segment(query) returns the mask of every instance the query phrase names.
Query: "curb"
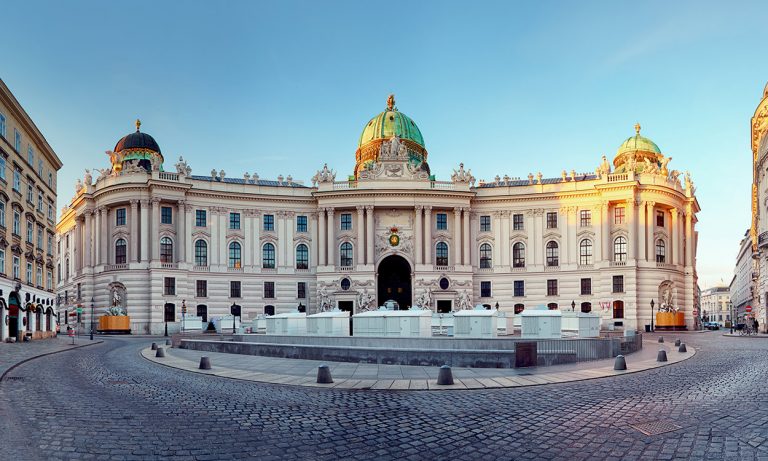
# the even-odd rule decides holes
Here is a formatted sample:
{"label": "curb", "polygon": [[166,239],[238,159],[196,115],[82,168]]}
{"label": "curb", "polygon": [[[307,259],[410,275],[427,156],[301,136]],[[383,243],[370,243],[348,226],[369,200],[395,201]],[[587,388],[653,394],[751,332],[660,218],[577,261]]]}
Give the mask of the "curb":
{"label": "curb", "polygon": [[9,373],[19,366],[32,360],[46,356],[69,351],[81,348],[95,345],[103,343],[105,341],[101,340],[86,344],[78,345],[69,348],[45,353],[30,357],[16,363],[6,370],[0,377],[0,382],[3,382],[8,374]]}
{"label": "curb", "polygon": [[[299,387],[309,387],[351,391],[362,390],[361,388],[344,386],[345,381],[356,381],[356,379],[339,379],[336,383],[328,385],[321,385],[314,383],[314,378],[307,379],[306,377],[289,375],[274,375],[279,376],[278,380],[272,380],[249,378],[245,376],[231,376],[242,372],[238,370],[227,372],[191,369],[154,359],[149,348],[146,347],[138,350],[139,355],[148,361],[170,368],[197,374],[211,375],[216,377],[265,384],[272,384]],[[691,358],[698,352],[697,348],[689,347],[686,357],[678,361],[661,363],[655,362],[656,366],[640,369],[630,369],[625,371],[617,372],[603,376],[588,376],[583,374],[575,379],[563,380],[558,380],[551,382],[544,382],[509,385],[500,384],[496,386],[482,387],[467,387],[462,384],[441,387],[434,387],[430,379],[428,385],[422,388],[392,389],[388,387],[382,388],[377,388],[375,382],[394,381],[390,379],[378,379],[373,381],[369,387],[364,388],[365,390],[384,391],[398,390],[403,391],[429,391],[452,390],[477,390],[504,389],[569,383],[607,378],[643,372],[677,364]],[[285,381],[297,380],[304,378],[305,382],[299,383],[290,383]],[[539,376],[557,375],[558,372],[540,374]],[[258,372],[251,372],[250,374],[262,376],[266,373]],[[490,380],[498,379],[510,381],[507,377],[497,377]],[[585,370],[592,371],[597,369]]]}

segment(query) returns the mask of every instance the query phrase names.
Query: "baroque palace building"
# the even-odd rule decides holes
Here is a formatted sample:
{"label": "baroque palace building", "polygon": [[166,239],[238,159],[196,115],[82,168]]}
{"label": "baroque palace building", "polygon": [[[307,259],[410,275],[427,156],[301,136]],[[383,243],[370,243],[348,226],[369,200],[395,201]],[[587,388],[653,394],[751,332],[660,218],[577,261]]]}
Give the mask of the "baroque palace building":
{"label": "baroque palace building", "polygon": [[63,164],[35,124],[2,80],[0,80],[0,319],[0,341],[27,336],[35,339],[55,335],[55,307],[54,280],[55,242],[56,176]]}
{"label": "baroque palace building", "polygon": [[546,178],[540,173],[522,179],[506,176],[478,182],[462,163],[446,181],[437,180],[430,171],[426,144],[415,122],[397,109],[391,96],[386,109],[367,122],[359,139],[353,174],[340,179],[327,165],[317,172],[310,187],[288,176],[266,181],[255,174],[229,178],[223,170],[196,176],[181,157],[172,172],[164,170],[164,158],[155,139],[139,130],[122,138],[109,154],[111,167],[100,172],[95,182],[88,171],[57,225],[60,252],[57,264],[61,310],[71,312],[78,303],[125,306],[134,332],[159,334],[167,318],[170,331],[178,331],[182,303],[190,314],[209,318],[229,314],[231,305],[241,306],[244,319],[305,307],[309,313],[333,307],[354,312],[370,309],[392,299],[403,309],[418,304],[442,313],[480,304],[514,312],[539,305],[601,313],[604,328],[640,328],[651,323],[652,306],[683,310],[689,328],[694,327],[696,285],[696,214],[699,210],[690,176],[668,168],[669,161],[655,143],[640,135],[640,128],[620,146],[611,164],[605,157],[593,173],[563,172],[559,178]]}

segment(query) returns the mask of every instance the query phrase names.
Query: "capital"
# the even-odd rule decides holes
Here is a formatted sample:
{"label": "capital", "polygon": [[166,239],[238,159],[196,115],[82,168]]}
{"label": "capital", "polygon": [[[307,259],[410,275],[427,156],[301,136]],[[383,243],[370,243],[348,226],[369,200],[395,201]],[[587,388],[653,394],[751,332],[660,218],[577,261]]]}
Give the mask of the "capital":
{"label": "capital", "polygon": [[366,207],[362,205],[358,205],[357,204],[356,209],[358,213],[358,214],[362,215],[365,211],[365,209]]}
{"label": "capital", "polygon": [[424,210],[424,206],[422,205],[417,205],[416,204],[415,209],[418,212],[422,212]]}
{"label": "capital", "polygon": [[139,204],[139,200],[135,199],[133,199],[129,201],[131,208],[137,208],[138,204]]}
{"label": "capital", "polygon": [[372,205],[366,205],[365,207],[367,212],[369,213],[373,212],[375,207]]}

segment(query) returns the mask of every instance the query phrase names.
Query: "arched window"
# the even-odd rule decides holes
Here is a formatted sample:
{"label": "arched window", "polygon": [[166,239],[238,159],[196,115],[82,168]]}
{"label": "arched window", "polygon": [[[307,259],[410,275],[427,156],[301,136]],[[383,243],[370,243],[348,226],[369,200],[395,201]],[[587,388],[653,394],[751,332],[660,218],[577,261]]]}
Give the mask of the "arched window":
{"label": "arched window", "polygon": [[492,267],[492,249],[491,245],[487,243],[483,243],[480,247],[480,269],[488,269]]}
{"label": "arched window", "polygon": [[587,313],[591,312],[592,309],[591,304],[590,302],[582,302],[581,305],[581,312],[583,313]]}
{"label": "arched window", "polygon": [[115,243],[115,264],[126,264],[126,249],[127,248],[126,241],[120,237]]}
{"label": "arched window", "polygon": [[340,247],[340,265],[343,267],[351,267],[353,264],[353,249],[352,244],[348,242],[343,242]]}
{"label": "arched window", "polygon": [[593,264],[592,243],[591,239],[583,239],[579,245],[579,265],[589,265]]}
{"label": "arched window", "polygon": [[557,310],[558,308],[558,304],[556,303],[549,303],[547,304],[548,310]]}
{"label": "arched window", "polygon": [[448,245],[444,242],[438,242],[436,245],[436,260],[435,264],[438,266],[448,266]]}
{"label": "arched window", "polygon": [[268,269],[275,269],[275,246],[271,243],[267,243],[263,246],[262,253],[262,267]]}
{"label": "arched window", "polygon": [[656,243],[656,262],[659,263],[665,263],[666,255],[666,250],[665,243],[663,240],[659,239]]}
{"label": "arched window", "polygon": [[515,304],[514,307],[514,312],[516,315],[521,313],[523,312],[525,308],[524,304]]}
{"label": "arched window", "polygon": [[513,245],[513,267],[525,267],[526,262],[525,259],[525,246],[522,242],[518,242]]}
{"label": "arched window", "polygon": [[234,268],[242,268],[241,261],[241,246],[239,242],[231,242],[229,246],[229,266],[227,267]]}
{"label": "arched window", "polygon": [[302,243],[296,247],[296,269],[308,269],[308,246]]}
{"label": "arched window", "polygon": [[546,246],[546,266],[559,266],[559,248],[557,242],[553,241],[549,241]]}
{"label": "arched window", "polygon": [[208,254],[207,242],[204,240],[197,240],[195,243],[195,266],[208,266],[207,252]]}
{"label": "arched window", "polygon": [[627,258],[627,241],[625,237],[619,235],[614,241],[614,261],[619,262],[625,262]]}
{"label": "arched window", "polygon": [[162,263],[173,263],[173,241],[168,237],[164,237],[160,239],[160,258]]}

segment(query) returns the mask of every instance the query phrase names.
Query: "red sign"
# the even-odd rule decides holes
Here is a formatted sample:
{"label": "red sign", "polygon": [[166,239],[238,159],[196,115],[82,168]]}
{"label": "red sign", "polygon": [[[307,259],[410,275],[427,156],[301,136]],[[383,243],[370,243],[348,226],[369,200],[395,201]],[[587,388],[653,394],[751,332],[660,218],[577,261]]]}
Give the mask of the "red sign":
{"label": "red sign", "polygon": [[752,307],[751,305],[747,305],[745,308],[745,311],[748,312],[752,312]]}

